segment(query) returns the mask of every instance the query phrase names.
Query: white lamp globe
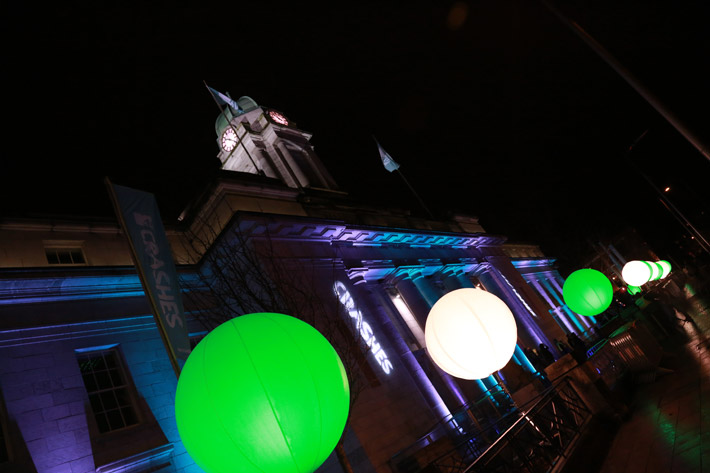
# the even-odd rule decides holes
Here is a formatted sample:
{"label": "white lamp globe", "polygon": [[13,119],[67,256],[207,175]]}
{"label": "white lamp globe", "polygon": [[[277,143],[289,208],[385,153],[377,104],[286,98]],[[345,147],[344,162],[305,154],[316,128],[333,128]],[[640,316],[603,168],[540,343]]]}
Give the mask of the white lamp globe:
{"label": "white lamp globe", "polygon": [[670,273],[672,268],[671,264],[667,261],[665,260],[661,260],[656,263],[661,266],[662,270],[662,272],[660,278],[663,279],[667,277]]}
{"label": "white lamp globe", "polygon": [[463,288],[446,294],[436,302],[430,311],[425,326],[425,339],[429,355],[442,370],[455,377],[472,380],[485,378],[506,365],[513,355],[517,340],[517,327],[512,313],[505,303],[496,296],[481,289]]}
{"label": "white lamp globe", "polygon": [[622,278],[629,286],[641,286],[651,280],[652,272],[650,264],[643,261],[635,260],[626,263],[622,270]]}
{"label": "white lamp globe", "polygon": [[661,278],[662,272],[662,267],[655,262],[651,262],[647,261],[651,269],[651,276],[650,280],[657,280]]}

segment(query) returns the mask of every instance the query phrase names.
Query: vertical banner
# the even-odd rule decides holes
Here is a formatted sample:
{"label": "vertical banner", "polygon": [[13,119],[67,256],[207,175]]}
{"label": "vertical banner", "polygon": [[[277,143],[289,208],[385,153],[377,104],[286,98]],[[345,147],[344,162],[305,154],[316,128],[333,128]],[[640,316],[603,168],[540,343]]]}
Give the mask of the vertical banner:
{"label": "vertical banner", "polygon": [[190,347],[187,326],[177,274],[169,245],[154,196],[149,193],[113,184],[107,178],[106,183],[120,224],[127,236],[133,259],[145,292],[149,299],[158,328],[177,377],[190,352]]}

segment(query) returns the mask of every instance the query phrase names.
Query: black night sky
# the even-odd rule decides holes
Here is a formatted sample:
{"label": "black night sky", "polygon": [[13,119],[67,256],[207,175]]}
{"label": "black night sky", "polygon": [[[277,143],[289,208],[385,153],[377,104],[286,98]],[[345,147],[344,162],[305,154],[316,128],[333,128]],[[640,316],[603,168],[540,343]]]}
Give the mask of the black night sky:
{"label": "black night sky", "polygon": [[[402,172],[428,206],[440,213],[456,210],[475,215],[489,232],[507,235],[511,240],[538,243],[547,254],[564,260],[585,243],[632,224],[645,234],[660,253],[685,231],[660,204],[654,190],[629,163],[646,173],[659,188],[671,187],[669,197],[696,226],[709,230],[710,162],[540,0],[479,0],[463,2],[414,2],[402,7],[374,1],[304,7],[304,2],[225,2],[178,7],[169,2],[150,2],[132,7],[120,2],[11,2],[3,7],[3,132],[0,217],[54,214],[113,217],[102,178],[156,193],[165,221],[173,221],[219,166],[214,121],[219,112],[202,83],[236,97],[248,95],[261,105],[277,109],[313,135],[314,148],[343,190],[363,200],[421,210],[400,176],[383,170],[372,135],[400,163]],[[710,142],[710,33],[710,9],[704,0],[659,1],[637,0],[551,0],[565,16],[587,31],[706,145]],[[643,134],[632,153],[626,151]]]}

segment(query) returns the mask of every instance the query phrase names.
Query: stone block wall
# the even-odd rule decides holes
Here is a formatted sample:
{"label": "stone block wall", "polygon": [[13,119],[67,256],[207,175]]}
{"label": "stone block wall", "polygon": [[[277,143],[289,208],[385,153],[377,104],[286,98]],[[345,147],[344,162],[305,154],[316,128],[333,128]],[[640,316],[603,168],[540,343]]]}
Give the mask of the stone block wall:
{"label": "stone block wall", "polygon": [[[197,473],[201,471],[186,452],[178,435],[174,411],[174,399],[177,380],[160,337],[151,317],[126,319],[124,324],[113,323],[110,331],[100,329],[103,322],[75,324],[49,328],[15,330],[10,333],[0,331],[0,390],[4,399],[9,424],[16,425],[33,463],[38,473],[92,473],[102,464],[101,458],[112,458],[118,455],[132,455],[161,444],[170,443],[173,447],[169,458],[170,465],[158,471],[181,473]],[[138,426],[98,435],[93,419],[88,397],[74,350],[115,344],[124,360],[126,370],[134,385],[141,422]],[[104,447],[111,451],[97,451]],[[123,444],[119,450],[115,444]]]}

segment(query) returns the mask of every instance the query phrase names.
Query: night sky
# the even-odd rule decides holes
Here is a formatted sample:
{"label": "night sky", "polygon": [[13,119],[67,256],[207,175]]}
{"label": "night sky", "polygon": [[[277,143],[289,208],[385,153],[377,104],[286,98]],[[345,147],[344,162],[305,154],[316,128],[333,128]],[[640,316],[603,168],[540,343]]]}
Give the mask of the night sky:
{"label": "night sky", "polygon": [[[458,211],[476,215],[486,230],[515,240],[540,244],[546,253],[566,261],[582,245],[631,225],[639,229],[661,254],[685,233],[638,171],[642,170],[658,188],[672,187],[668,196],[695,226],[709,228],[710,162],[597,54],[539,0],[486,0],[462,2],[416,2],[401,7],[382,2],[331,2],[330,6],[305,6],[300,2],[224,2],[177,8],[167,1],[129,8],[121,2],[105,5],[101,2],[11,2],[3,11],[3,132],[0,215],[5,217],[53,214],[113,217],[102,178],[155,193],[165,221],[172,222],[219,166],[214,122],[219,111],[202,82],[235,97],[248,95],[261,105],[277,109],[313,136],[314,149],[344,191],[365,201],[421,210],[401,177],[382,168],[373,135],[401,166],[400,170],[429,208],[438,213]],[[706,1],[591,0],[553,1],[566,17],[578,23],[708,146],[710,142],[710,32],[710,11]],[[631,154],[626,150],[643,135]]]}

